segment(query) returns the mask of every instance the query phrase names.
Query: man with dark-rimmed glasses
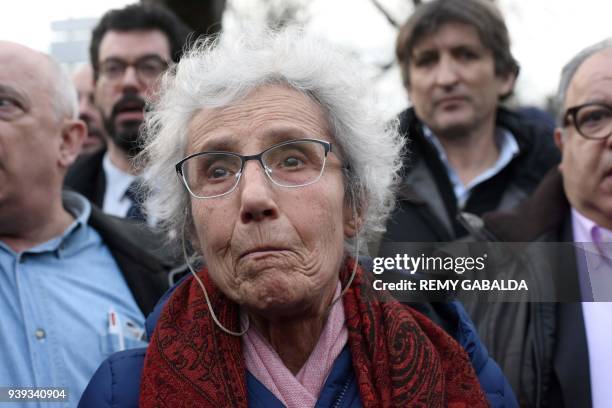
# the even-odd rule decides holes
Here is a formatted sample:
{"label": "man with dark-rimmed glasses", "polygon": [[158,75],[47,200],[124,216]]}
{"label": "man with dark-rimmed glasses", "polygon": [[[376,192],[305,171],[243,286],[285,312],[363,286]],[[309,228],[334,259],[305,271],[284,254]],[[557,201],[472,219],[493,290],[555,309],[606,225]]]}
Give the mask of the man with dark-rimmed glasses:
{"label": "man with dark-rimmed glasses", "polygon": [[511,372],[520,403],[526,406],[583,407],[608,407],[612,398],[609,372],[612,362],[612,204],[612,38],[584,49],[563,68],[558,94],[561,109],[554,138],[562,154],[561,164],[547,175],[529,200],[512,212],[484,214],[484,230],[501,241],[512,242],[548,242],[552,254],[533,273],[550,280],[550,286],[575,288],[579,295],[568,299],[558,299],[558,303],[517,303],[500,308],[483,302],[469,307],[483,339],[497,338],[487,345],[506,372]]}
{"label": "man with dark-rimmed glasses", "polygon": [[107,149],[79,160],[67,175],[66,185],[81,193],[109,214],[143,221],[145,216],[137,195],[138,170],[130,160],[140,151],[139,129],[143,121],[145,101],[155,93],[158,79],[171,63],[178,61],[186,38],[187,29],[170,11],[149,5],[135,4],[121,9],[111,10],[104,15],[93,31],[90,49],[91,62],[94,70],[95,102],[101,112],[109,137]]}

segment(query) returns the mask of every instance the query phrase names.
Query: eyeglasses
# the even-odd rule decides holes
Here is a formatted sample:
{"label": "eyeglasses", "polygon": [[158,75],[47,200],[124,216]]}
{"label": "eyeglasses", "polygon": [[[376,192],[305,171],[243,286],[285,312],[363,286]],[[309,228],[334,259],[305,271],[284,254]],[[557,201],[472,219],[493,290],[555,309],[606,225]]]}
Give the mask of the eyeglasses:
{"label": "eyeglasses", "polygon": [[157,79],[168,67],[168,62],[156,55],[149,55],[141,58],[132,63],[126,61],[118,58],[109,58],[102,62],[100,64],[99,68],[101,76],[109,80],[114,81],[118,80],[124,76],[128,67],[133,66],[139,79],[144,82],[151,82]]}
{"label": "eyeglasses", "polygon": [[276,144],[258,154],[246,156],[230,152],[220,151],[201,152],[188,156],[176,164],[176,170],[190,194],[195,198],[215,198],[231,193],[239,183],[246,161],[255,160],[259,162],[269,180],[278,186],[292,188],[307,186],[314,183],[320,179],[325,166],[327,155],[333,149],[330,142],[313,139],[298,139]]}
{"label": "eyeglasses", "polygon": [[573,123],[579,134],[585,138],[595,140],[600,140],[609,137],[612,133],[612,107],[602,103],[586,103],[568,109],[564,116],[564,126],[569,126],[569,118],[571,118]]}

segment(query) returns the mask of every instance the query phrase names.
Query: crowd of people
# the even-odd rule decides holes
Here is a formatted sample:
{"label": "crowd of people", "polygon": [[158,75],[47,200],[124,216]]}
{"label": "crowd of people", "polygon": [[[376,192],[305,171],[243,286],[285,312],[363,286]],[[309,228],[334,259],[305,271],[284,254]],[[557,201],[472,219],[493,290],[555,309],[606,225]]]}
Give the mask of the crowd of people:
{"label": "crowd of people", "polygon": [[[353,57],[295,27],[190,41],[189,30],[170,10],[149,4],[135,4],[106,12],[92,32],[89,62],[69,76],[53,58],[16,43],[0,41],[0,311],[0,406],[26,400],[38,406],[87,407],[610,407],[609,369],[612,359],[612,163],[612,40],[606,38],[575,55],[561,71],[554,130],[545,114],[506,108],[519,72],[503,16],[488,0],[431,0],[418,6],[398,32],[396,54],[411,106],[390,121],[373,106],[371,88]],[[566,243],[537,252],[548,260],[525,269],[524,258],[507,256],[487,274],[506,276],[519,269],[556,293],[572,289],[579,295],[552,301],[489,302],[477,296],[407,302],[373,286],[371,255],[391,256],[404,243],[416,243],[420,253],[442,243],[521,243],[527,253],[533,244]],[[51,389],[65,390],[59,400],[13,391]]]}

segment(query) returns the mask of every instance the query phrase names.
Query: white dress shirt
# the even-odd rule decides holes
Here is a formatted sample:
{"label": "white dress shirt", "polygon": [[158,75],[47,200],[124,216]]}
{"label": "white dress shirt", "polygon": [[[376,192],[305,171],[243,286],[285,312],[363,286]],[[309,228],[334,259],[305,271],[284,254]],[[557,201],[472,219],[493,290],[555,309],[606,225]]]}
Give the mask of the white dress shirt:
{"label": "white dress shirt", "polygon": [[104,156],[103,161],[103,165],[106,181],[106,187],[103,205],[103,212],[120,217],[125,217],[132,203],[130,199],[125,196],[127,189],[137,177],[133,175],[123,171],[112,163],[107,152]]}
{"label": "white dress shirt", "polygon": [[437,152],[440,159],[444,165],[455,195],[459,209],[463,209],[475,187],[498,174],[505,168],[520,151],[518,144],[515,137],[512,133],[505,129],[498,127],[495,130],[496,143],[499,150],[498,158],[492,166],[486,169],[467,184],[463,184],[454,168],[451,166],[443,146],[438,139],[427,126],[423,126],[423,133],[427,140],[433,145]]}

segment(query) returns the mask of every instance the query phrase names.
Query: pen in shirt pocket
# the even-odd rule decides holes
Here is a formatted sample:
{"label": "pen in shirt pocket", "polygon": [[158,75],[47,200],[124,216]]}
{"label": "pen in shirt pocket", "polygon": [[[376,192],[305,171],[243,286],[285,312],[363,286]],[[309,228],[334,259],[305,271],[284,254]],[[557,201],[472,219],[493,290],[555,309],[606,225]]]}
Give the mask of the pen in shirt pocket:
{"label": "pen in shirt pocket", "polygon": [[118,315],[112,307],[111,307],[108,313],[108,330],[109,334],[117,335],[119,343],[119,351],[125,350],[125,340],[123,334],[123,329]]}
{"label": "pen in shirt pocket", "polygon": [[126,319],[125,323],[125,327],[126,331],[130,334],[133,339],[141,341],[146,341],[146,333],[144,328],[140,327],[129,319]]}

